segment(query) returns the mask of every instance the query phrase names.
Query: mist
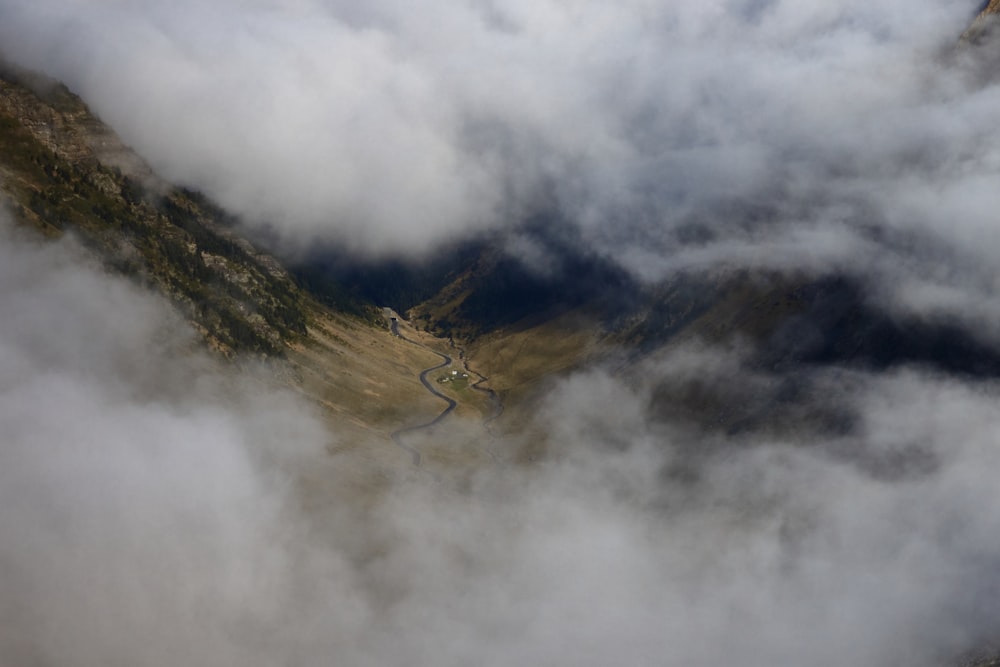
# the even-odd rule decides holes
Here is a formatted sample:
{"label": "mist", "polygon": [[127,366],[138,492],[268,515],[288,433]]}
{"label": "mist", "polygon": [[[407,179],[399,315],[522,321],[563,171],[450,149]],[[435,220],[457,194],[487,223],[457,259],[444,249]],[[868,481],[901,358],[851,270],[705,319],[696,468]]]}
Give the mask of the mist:
{"label": "mist", "polygon": [[[7,664],[96,665],[121,664],[415,664],[723,664],[736,659],[747,665],[935,665],[997,639],[1000,523],[990,508],[1000,501],[993,471],[1000,465],[998,387],[906,370],[879,376],[847,371],[816,371],[816,391],[854,416],[851,431],[722,434],[663,418],[652,399],[657,382],[695,375],[704,381],[764,387],[781,379],[747,367],[740,350],[677,349],[633,381],[595,369],[559,381],[533,416],[549,443],[548,456],[532,468],[505,466],[481,470],[462,488],[421,476],[397,484],[375,505],[306,507],[300,489],[304,472],[326,466],[335,486],[339,459],[325,448],[338,437],[301,398],[271,384],[254,368],[235,369],[206,356],[166,302],[105,273],[70,241],[42,245],[6,227],[0,252],[0,415],[4,433],[0,450],[0,662]],[[502,453],[518,445],[502,439],[491,446]]]}
{"label": "mist", "polygon": [[[1000,387],[908,366],[883,374],[833,368],[802,370],[808,408],[835,409],[851,427],[831,430],[802,419],[783,429],[731,431],[708,428],[663,411],[656,397],[664,384],[694,379],[736,397],[779,395],[786,377],[750,364],[746,350],[679,347],[626,376],[596,367],[555,381],[529,418],[548,455],[533,468],[505,465],[474,472],[466,484],[403,475],[377,503],[304,503],[303,478],[321,471],[336,488],[347,465],[329,452],[342,436],[301,397],[274,384],[267,368],[224,366],[206,354],[167,302],[105,273],[72,239],[41,245],[3,220],[0,242],[0,663],[14,665],[424,664],[941,666],[963,652],[1000,644],[1000,486]],[[1000,94],[977,51],[956,46],[978,3],[917,0],[658,2],[430,2],[417,11],[401,3],[322,0],[192,1],[0,0],[0,50],[5,57],[66,82],[167,180],[204,190],[285,253],[327,243],[364,257],[430,257],[439,246],[485,232],[515,230],[529,216],[555,211],[552,224],[650,284],[679,272],[739,268],[853,276],[884,310],[954,321],[991,345],[1000,339],[995,211],[1000,209],[995,114]],[[544,251],[516,234],[507,245],[546,269]],[[489,444],[501,456],[525,444],[512,437]]]}
{"label": "mist", "polygon": [[[827,236],[857,238],[858,224],[926,232],[981,254],[974,240],[988,223],[981,213],[995,207],[996,150],[989,140],[998,92],[955,46],[978,6],[974,1],[898,0],[887,2],[656,2],[462,2],[439,0],[416,11],[399,3],[308,0],[142,2],[5,0],[0,6],[0,37],[7,57],[68,83],[166,178],[203,190],[289,252],[324,242],[370,256],[427,256],[443,243],[515,225],[533,214],[555,211],[562,223],[579,227],[593,246],[652,280],[661,278],[685,260],[682,230],[704,227],[727,261],[750,261],[760,244],[782,243],[845,261],[852,249],[828,245]],[[956,228],[940,229],[943,216]]]}

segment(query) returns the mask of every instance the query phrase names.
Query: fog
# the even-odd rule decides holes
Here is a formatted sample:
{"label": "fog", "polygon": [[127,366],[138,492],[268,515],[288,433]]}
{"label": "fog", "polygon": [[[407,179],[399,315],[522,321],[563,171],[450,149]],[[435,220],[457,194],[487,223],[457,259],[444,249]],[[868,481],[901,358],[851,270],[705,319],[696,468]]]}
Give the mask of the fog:
{"label": "fog", "polygon": [[[645,366],[636,378],[593,368],[556,381],[530,418],[549,454],[532,468],[506,465],[476,471],[462,488],[424,475],[396,485],[377,503],[306,508],[301,487],[305,472],[339,464],[327,451],[341,437],[300,397],[272,385],[267,368],[224,366],[204,353],[168,303],[107,274],[70,240],[41,245],[2,222],[0,253],[0,663],[12,665],[469,665],[935,665],[1000,640],[1000,488],[1000,387],[909,367],[882,374],[834,369],[809,371],[806,406],[840,411],[852,427],[833,431],[802,421],[782,429],[734,432],[700,427],[663,412],[656,398],[662,383],[694,379],[739,395],[778,395],[783,379],[750,364],[744,351],[683,347]],[[885,309],[948,318],[988,341],[1000,338],[996,231],[1000,154],[993,136],[1000,91],[984,72],[981,53],[955,47],[978,3],[899,0],[664,2],[429,2],[417,11],[401,2],[0,0],[0,43],[4,56],[67,82],[166,178],[203,189],[286,252],[330,242],[367,256],[429,254],[442,244],[548,212],[587,244],[650,282],[684,271],[728,267],[853,274]],[[544,264],[544,252],[519,235],[508,245]],[[502,457],[524,443],[500,439],[489,446]]]}
{"label": "fog", "polygon": [[[991,509],[1000,499],[993,472],[1000,463],[1000,400],[993,384],[968,385],[910,370],[877,377],[848,371],[817,373],[817,391],[856,419],[849,434],[831,435],[808,429],[781,435],[722,435],[663,420],[650,397],[657,381],[694,375],[706,382],[768,384],[778,380],[747,369],[738,350],[681,349],[650,367],[642,381],[628,381],[596,369],[561,380],[537,408],[551,453],[533,469],[504,466],[478,472],[463,491],[422,478],[398,485],[373,507],[331,506],[321,518],[304,509],[298,489],[304,471],[329,459],[325,446],[336,439],[302,400],[269,385],[259,369],[224,367],[202,353],[167,303],[104,273],[71,242],[41,245],[5,228],[0,255],[0,422],[4,426],[0,456],[0,662],[13,665],[205,664],[539,664],[830,665],[932,665],[997,638],[1000,520]],[[508,452],[517,444],[500,440],[491,447]]]}

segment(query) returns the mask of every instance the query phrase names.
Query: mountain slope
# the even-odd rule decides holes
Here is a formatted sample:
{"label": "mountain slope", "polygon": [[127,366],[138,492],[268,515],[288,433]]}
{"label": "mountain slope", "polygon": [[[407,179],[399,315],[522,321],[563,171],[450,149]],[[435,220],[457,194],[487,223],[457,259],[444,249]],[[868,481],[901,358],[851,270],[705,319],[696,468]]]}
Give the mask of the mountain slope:
{"label": "mountain slope", "polygon": [[[0,202],[19,223],[54,238],[68,233],[79,239],[111,272],[124,275],[169,298],[211,349],[234,361],[269,360],[273,380],[305,393],[328,419],[338,439],[329,446],[339,464],[356,470],[353,482],[363,485],[386,477],[385,470],[407,465],[410,455],[391,444],[390,433],[439,412],[438,401],[425,390],[418,377],[422,369],[437,364],[435,353],[392,336],[380,309],[350,294],[324,274],[295,278],[278,261],[239,235],[238,222],[200,194],[165,183],[74,95],[63,86],[9,65],[0,68]],[[490,411],[488,396],[471,392],[456,396],[471,421]],[[421,341],[434,349],[448,350],[447,342],[421,335]],[[432,452],[425,459],[429,467],[438,464]],[[300,279],[310,286],[311,292],[298,285]]]}
{"label": "mountain slope", "polygon": [[197,194],[165,185],[64,87],[35,79],[38,93],[9,69],[0,77],[0,148],[3,190],[18,219],[54,236],[70,230],[116,270],[154,286],[170,296],[213,346],[230,355],[241,351],[280,356],[285,344],[303,335],[310,316],[308,300],[278,263],[227,229],[231,222],[225,214]]}
{"label": "mountain slope", "polygon": [[[953,636],[974,612],[993,613],[994,532],[977,494],[994,486],[984,453],[997,447],[990,436],[967,459],[977,474],[927,483],[963,430],[944,430],[939,451],[924,442],[938,421],[912,418],[949,409],[942,387],[920,402],[905,392],[891,397],[913,409],[889,411],[877,401],[890,383],[871,384],[858,400],[873,404],[866,413],[851,409],[859,376],[929,375],[977,394],[980,379],[1000,375],[998,350],[972,328],[895,312],[874,294],[872,278],[829,267],[802,272],[715,266],[643,284],[607,259],[531,225],[431,267],[379,266],[345,287],[323,266],[291,272],[235,234],[235,222],[198,195],[161,182],[64,88],[25,84],[22,74],[6,81],[0,169],[7,198],[21,222],[53,236],[71,232],[83,240],[110,270],[128,275],[171,299],[213,348],[232,360],[266,359],[264,382],[280,381],[308,395],[329,424],[326,455],[302,463],[309,523],[298,533],[279,515],[280,530],[261,532],[266,541],[295,543],[288,565],[301,589],[340,607],[366,598],[317,586],[332,569],[338,579],[374,584],[376,601],[351,629],[387,626],[392,635],[413,624],[432,664],[442,660],[421,619],[431,618],[448,635],[511,592],[518,600],[513,613],[472,636],[470,657],[492,642],[506,643],[535,625],[535,608],[572,624],[546,655],[560,657],[587,628],[644,626],[639,616],[621,616],[635,601],[615,594],[619,569],[643,601],[663,595],[670,605],[638,606],[658,642],[666,619],[691,615],[710,642],[759,634],[762,643],[807,630],[798,662],[845,663],[843,617],[881,636],[875,646],[912,643],[915,648],[880,655],[913,654],[926,644],[896,629],[941,626]],[[236,581],[239,589],[263,582],[270,616],[251,619],[246,635],[266,638],[270,620],[318,629],[323,655],[330,655],[324,606],[299,615],[266,567]],[[498,467],[499,494],[488,475],[469,479],[457,505],[426,504],[387,483],[401,477],[450,482],[497,459],[530,461],[549,452],[553,457],[529,471]],[[338,525],[339,502],[390,497],[391,522]],[[497,413],[462,372],[465,356],[507,403],[494,431],[479,424]],[[327,542],[348,542],[346,562],[357,559],[357,571],[322,563],[319,577],[309,562],[334,551]],[[272,553],[255,541],[240,543],[218,572],[239,572],[248,552]],[[460,404],[440,427],[413,434],[408,428],[443,412],[437,395]],[[296,426],[283,421],[269,435],[295,458]],[[805,604],[769,604],[769,591],[742,584],[777,572],[777,599]],[[431,601],[408,592],[428,583],[445,590],[446,615]],[[954,567],[964,576],[936,596],[923,589]],[[412,326],[372,306],[411,304]],[[560,601],[582,581],[585,593],[549,607],[545,588],[554,580]],[[176,578],[153,570],[149,580],[188,583],[189,558]],[[652,545],[656,558],[629,558],[633,541]],[[971,541],[969,560],[940,558],[935,547],[961,551]],[[257,515],[251,492],[233,503]],[[409,447],[420,451],[423,469],[412,467]],[[728,655],[756,655],[737,641]],[[364,302],[365,287],[390,299]],[[158,536],[180,541],[171,522]],[[589,617],[589,608],[610,609],[612,616]],[[881,431],[864,436],[862,416]],[[565,525],[586,539],[564,541]],[[249,431],[268,426],[244,414]],[[544,250],[521,262],[524,247]],[[247,598],[236,594],[234,606],[245,612]],[[401,606],[414,609],[413,617],[393,615]],[[674,561],[673,544],[691,557]],[[196,450],[185,465],[202,466]],[[861,659],[855,664],[908,664]],[[325,520],[337,529],[312,531]],[[330,534],[312,545],[311,532]],[[771,654],[759,664],[783,664]],[[405,557],[417,546],[419,563]],[[647,656],[663,655],[653,642]]]}

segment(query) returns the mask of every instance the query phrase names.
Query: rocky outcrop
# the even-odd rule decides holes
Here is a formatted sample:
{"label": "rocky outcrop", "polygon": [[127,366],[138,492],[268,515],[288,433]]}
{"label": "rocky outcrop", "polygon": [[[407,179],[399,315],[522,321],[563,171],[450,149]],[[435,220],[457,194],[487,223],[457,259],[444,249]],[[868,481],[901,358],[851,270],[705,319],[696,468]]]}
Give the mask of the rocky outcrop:
{"label": "rocky outcrop", "polygon": [[316,306],[275,259],[261,252],[233,231],[234,220],[198,193],[176,188],[156,177],[146,164],[65,87],[9,66],[0,66],[0,194],[21,224],[32,225],[51,237],[72,231],[110,267],[168,295],[212,346],[228,356],[243,352],[272,356],[282,354],[287,344],[305,334],[310,311]]}

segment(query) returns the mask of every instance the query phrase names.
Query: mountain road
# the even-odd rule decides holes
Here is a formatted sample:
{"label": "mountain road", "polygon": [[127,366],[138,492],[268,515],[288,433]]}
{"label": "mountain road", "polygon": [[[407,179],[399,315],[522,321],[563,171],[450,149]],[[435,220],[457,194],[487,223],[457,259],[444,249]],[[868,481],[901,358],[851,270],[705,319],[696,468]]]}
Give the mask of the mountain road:
{"label": "mountain road", "polygon": [[448,416],[457,406],[457,402],[439,391],[428,378],[430,373],[446,367],[453,363],[453,359],[447,355],[436,351],[414,340],[407,338],[400,333],[398,319],[392,316],[390,327],[392,334],[410,343],[425,349],[442,358],[442,363],[425,369],[420,373],[419,378],[424,387],[432,394],[447,404],[443,411],[430,421],[400,429],[390,434],[391,438],[396,445],[410,454],[414,466],[419,466],[421,461],[421,454],[417,449],[406,444],[403,440],[403,435],[435,426]]}

